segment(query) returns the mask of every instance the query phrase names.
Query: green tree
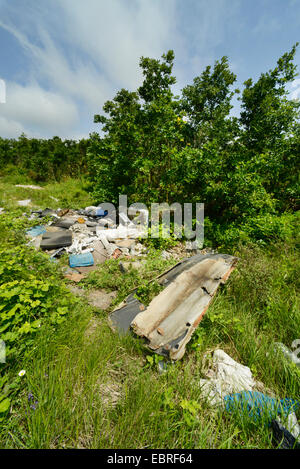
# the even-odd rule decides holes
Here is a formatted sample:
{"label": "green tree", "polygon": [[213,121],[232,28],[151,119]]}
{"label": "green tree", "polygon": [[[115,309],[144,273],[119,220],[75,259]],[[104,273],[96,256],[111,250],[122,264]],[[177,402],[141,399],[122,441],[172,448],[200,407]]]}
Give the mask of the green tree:
{"label": "green tree", "polygon": [[116,202],[119,193],[125,193],[131,196],[133,200],[168,200],[172,191],[170,180],[172,165],[172,157],[177,148],[183,145],[184,139],[182,133],[183,123],[177,111],[178,105],[171,90],[171,86],[176,81],[172,74],[174,55],[173,50],[162,56],[162,60],[150,59],[142,57],[140,63],[144,77],[143,85],[136,92],[132,92],[122,89],[112,101],[107,101],[103,107],[106,116],[96,115],[93,120],[102,124],[105,135],[102,139],[92,136],[92,149],[89,153],[92,170],[91,178],[93,182],[101,181],[96,188],[96,194],[99,199],[106,198]]}
{"label": "green tree", "polygon": [[224,144],[236,136],[238,127],[235,119],[229,119],[229,114],[232,107],[231,101],[234,94],[240,91],[231,89],[236,80],[236,75],[229,69],[228,58],[224,56],[220,61],[216,61],[213,69],[208,65],[202,74],[193,80],[193,84],[185,87],[182,91],[182,95],[181,106],[187,117],[189,122],[190,134],[192,136],[193,146],[200,147],[207,142],[213,140],[217,139]]}
{"label": "green tree", "polygon": [[299,103],[289,99],[288,96],[287,84],[293,81],[297,75],[296,70],[296,66],[293,62],[298,42],[292,48],[290,52],[284,54],[277,62],[277,66],[272,70],[264,74],[263,72],[255,84],[251,78],[246,81],[241,100],[242,104],[242,109],[240,120],[242,126],[244,130],[243,137],[245,143],[248,149],[254,152],[263,152],[269,149],[273,149],[283,139],[290,136],[296,121],[299,117]]}

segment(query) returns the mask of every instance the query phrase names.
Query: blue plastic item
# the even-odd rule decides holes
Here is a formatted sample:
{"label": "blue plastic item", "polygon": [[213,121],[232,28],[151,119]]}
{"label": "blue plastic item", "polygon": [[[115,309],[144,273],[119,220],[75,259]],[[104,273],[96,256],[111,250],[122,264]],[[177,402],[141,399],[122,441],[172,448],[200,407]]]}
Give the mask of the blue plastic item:
{"label": "blue plastic item", "polygon": [[101,208],[95,210],[95,216],[100,217],[105,217],[108,213],[108,211],[107,210],[99,209]]}
{"label": "blue plastic item", "polygon": [[286,416],[297,409],[300,404],[299,402],[289,398],[281,399],[272,398],[256,391],[242,391],[244,392],[228,395],[224,397],[225,407],[228,412],[233,412],[237,410],[247,411],[250,417],[252,417],[254,421],[260,420],[264,414],[272,421],[278,414]]}
{"label": "blue plastic item", "polygon": [[93,256],[91,252],[87,252],[87,253],[78,254],[74,254],[69,256],[69,264],[71,268],[77,267],[81,267],[90,266],[94,265],[94,261]]}
{"label": "blue plastic item", "polygon": [[32,237],[35,237],[40,235],[46,232],[46,230],[44,226],[36,226],[26,231],[26,234]]}

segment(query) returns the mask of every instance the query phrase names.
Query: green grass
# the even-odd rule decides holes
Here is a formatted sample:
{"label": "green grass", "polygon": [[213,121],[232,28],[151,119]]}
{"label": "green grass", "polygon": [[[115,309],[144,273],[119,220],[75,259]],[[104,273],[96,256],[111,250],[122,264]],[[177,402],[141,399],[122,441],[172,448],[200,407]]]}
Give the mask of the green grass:
{"label": "green grass", "polygon": [[[31,199],[32,202],[29,208],[51,208],[55,209],[60,208],[74,208],[72,209],[83,208],[93,204],[93,201],[91,197],[85,190],[85,184],[84,180],[74,179],[68,179],[59,183],[54,183],[39,185],[44,188],[40,190],[16,187],[16,184],[29,184],[38,185],[28,180],[16,179],[13,184],[5,178],[0,178],[0,207],[5,207],[8,209],[12,209],[18,207],[17,202],[19,200]],[[27,208],[21,207],[23,212],[25,212]]]}
{"label": "green grass", "polygon": [[[93,318],[91,314],[80,311],[70,319],[67,326],[51,337],[46,332],[37,343],[36,353],[23,365],[26,372],[23,391],[3,438],[2,447],[53,448],[187,448],[267,447],[270,443],[268,431],[263,432],[258,428],[255,434],[252,428],[237,428],[235,420],[210,409],[204,404],[200,404],[196,420],[189,425],[185,421],[180,402],[184,399],[200,402],[199,379],[200,355],[187,358],[173,366],[167,374],[160,376],[155,369],[143,368],[144,353],[135,339],[116,337],[107,326],[105,318]],[[30,409],[27,396],[30,391],[38,402],[36,410]]]}
{"label": "green grass", "polygon": [[[256,377],[277,396],[298,398],[300,389],[300,375],[296,368],[287,364],[283,358],[274,354],[273,341],[281,340],[289,346],[294,339],[300,337],[300,321],[296,289],[298,280],[292,246],[270,252],[248,250],[241,252],[242,260],[225,287],[216,297],[183,359],[170,367],[168,373],[159,376],[156,366],[147,367],[147,353],[140,340],[132,337],[120,337],[111,331],[107,322],[107,313],[95,311],[81,303],[69,316],[68,321],[52,332],[45,329],[36,341],[34,350],[20,366],[26,370],[21,394],[13,409],[12,417],[1,435],[1,447],[55,448],[272,448],[270,430],[247,419],[214,410],[202,401],[199,385],[203,355],[208,350],[219,346],[241,363],[249,366]],[[181,406],[183,400],[200,404],[195,417],[190,422]],[[38,402],[36,410],[30,409],[28,402],[29,391]],[[278,304],[282,306],[279,315]]]}
{"label": "green grass", "polygon": [[[253,247],[242,248],[236,253],[241,257],[237,267],[224,287],[220,288],[208,311],[193,337],[182,360],[168,366],[168,373],[159,375],[156,355],[151,355],[140,339],[129,335],[121,337],[110,329],[107,319],[109,313],[89,307],[85,300],[80,299],[70,309],[66,321],[54,328],[46,325],[36,336],[34,345],[10,370],[11,379],[23,368],[27,372],[20,380],[19,391],[12,405],[10,417],[3,422],[0,431],[0,448],[273,448],[271,431],[267,426],[253,422],[245,415],[231,415],[222,410],[212,409],[201,397],[199,383],[204,354],[209,350],[221,348],[240,363],[250,367],[256,379],[262,382],[268,391],[279,397],[300,398],[300,371],[274,351],[274,341],[280,341],[290,347],[293,340],[300,338],[299,279],[299,263],[296,240],[290,240],[285,243],[263,248]],[[152,250],[145,264],[139,269],[131,268],[125,275],[119,271],[118,260],[111,260],[89,275],[84,284],[85,288],[103,288],[108,291],[117,290],[116,303],[121,300],[134,288],[140,286],[139,295],[145,295],[147,283],[171,264],[162,259],[158,251]],[[8,185],[6,191],[14,193],[15,188]],[[33,395],[33,400],[28,401],[29,392]],[[35,410],[29,406],[37,401]],[[42,199],[36,199],[36,203],[42,203]]]}
{"label": "green grass", "polygon": [[[137,258],[133,258],[129,261],[124,260],[130,265],[126,266],[126,273],[121,273],[119,264],[120,260],[111,259],[107,260],[104,264],[100,265],[97,270],[91,272],[87,278],[83,280],[82,285],[88,288],[103,288],[109,291],[117,291],[117,295],[114,301],[113,306],[119,303],[133,290],[137,288],[136,294],[143,303],[148,304],[155,295],[159,293],[160,287],[155,279],[158,275],[167,270],[176,263],[174,260],[167,260],[162,258],[159,251],[154,249],[150,249],[146,257],[141,259]],[[140,265],[135,267],[136,262]]]}

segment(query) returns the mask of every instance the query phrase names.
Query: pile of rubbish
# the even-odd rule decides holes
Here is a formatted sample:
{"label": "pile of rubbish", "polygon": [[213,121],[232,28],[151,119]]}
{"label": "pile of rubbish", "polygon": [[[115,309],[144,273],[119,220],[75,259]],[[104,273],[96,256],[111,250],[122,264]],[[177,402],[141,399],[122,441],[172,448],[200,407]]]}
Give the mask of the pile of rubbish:
{"label": "pile of rubbish", "polygon": [[[113,213],[108,216],[108,211],[98,207],[91,206],[81,210],[62,209],[56,210],[49,209],[32,211],[29,218],[34,219],[49,217],[51,221],[46,225],[39,225],[27,230],[26,234],[30,239],[28,244],[45,251],[54,259],[59,257],[64,253],[69,254],[69,268],[66,274],[71,280],[79,281],[92,270],[109,258],[117,258],[123,255],[131,257],[145,254],[145,248],[138,240],[144,233],[144,227],[135,219],[131,219],[124,213]],[[114,222],[118,217],[119,225]]]}
{"label": "pile of rubbish", "polygon": [[[200,252],[192,242],[186,244],[186,250],[190,257],[180,260],[182,253],[163,251],[162,256],[166,259],[170,257],[179,260],[172,268],[160,275],[155,279],[164,289],[146,306],[137,298],[135,289],[109,316],[110,327],[121,334],[133,333],[144,338],[146,347],[173,362],[182,358],[187,345],[206,312],[218,288],[226,282],[236,265],[238,258],[228,255],[215,252],[206,253]],[[81,210],[64,209],[60,210],[45,209],[31,212],[29,219],[49,217],[50,221],[46,224],[33,227],[26,232],[29,239],[28,244],[46,251],[53,260],[65,253],[69,255],[69,265],[64,276],[77,283],[99,265],[111,258],[145,256],[147,250],[138,240],[146,236],[145,225],[142,221],[145,214],[110,213],[102,207],[91,206]],[[295,412],[300,403],[291,399],[278,399],[259,382],[255,380],[249,368],[236,362],[222,350],[218,349],[206,354],[203,360],[202,374],[205,378],[200,380],[201,397],[207,401],[209,406],[222,409],[229,413],[238,412],[245,413],[254,421],[260,421],[272,428],[275,442],[281,448],[300,447],[300,429]],[[276,349],[299,368],[300,360],[281,343],[276,343]],[[169,365],[162,359],[159,363],[159,373],[166,373]],[[92,292],[94,305],[99,306],[98,291]],[[101,303],[101,308],[110,304],[111,298],[105,298]],[[76,295],[79,287],[72,287]],[[21,201],[26,205],[28,201]]]}
{"label": "pile of rubbish", "polygon": [[[111,327],[122,333],[131,331],[146,339],[147,345],[150,349],[173,360],[178,360],[184,355],[186,346],[207,310],[219,286],[227,280],[234,268],[237,261],[236,257],[217,253],[192,255],[196,247],[187,245],[186,249],[191,256],[184,259],[156,279],[163,289],[146,308],[136,297],[134,291],[109,316]],[[50,221],[47,225],[38,225],[25,232],[30,239],[29,244],[45,251],[54,259],[67,252],[69,258],[69,265],[64,276],[77,283],[92,270],[110,258],[141,256],[146,255],[147,250],[137,239],[146,235],[144,219],[147,215],[141,211],[137,217],[135,214],[119,212],[110,213],[102,207],[91,206],[81,210],[55,210],[49,209],[32,211],[29,218],[34,219],[49,217]],[[163,252],[165,256],[171,253]]]}

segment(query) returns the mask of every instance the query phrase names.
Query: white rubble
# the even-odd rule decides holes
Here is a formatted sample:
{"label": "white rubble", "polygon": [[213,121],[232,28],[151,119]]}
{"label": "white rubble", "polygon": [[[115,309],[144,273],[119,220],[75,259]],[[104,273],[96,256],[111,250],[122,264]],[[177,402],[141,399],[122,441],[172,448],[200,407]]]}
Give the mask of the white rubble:
{"label": "white rubble", "polygon": [[127,238],[133,238],[133,239],[141,237],[144,231],[143,228],[137,227],[139,226],[128,227],[121,225],[120,224],[118,228],[110,228],[104,231],[98,228],[97,226],[96,231],[97,236],[105,236],[105,237],[108,241],[112,241],[116,239]]}
{"label": "white rubble", "polygon": [[25,207],[30,205],[31,203],[31,199],[24,199],[26,200],[21,200],[17,201],[17,203],[19,206],[23,206]]}
{"label": "white rubble", "polygon": [[39,186],[33,185],[26,185],[19,184],[15,185],[15,187],[26,188],[36,190],[43,190],[44,188]]}
{"label": "white rubble", "polygon": [[234,360],[221,349],[218,349],[214,351],[209,370],[205,370],[205,375],[210,379],[200,379],[201,394],[207,399],[211,406],[216,406],[221,405],[225,396],[232,393],[238,393],[244,391],[252,391],[257,389],[258,384],[253,378],[251,370],[246,366],[240,364]]}
{"label": "white rubble", "polygon": [[118,226],[116,225],[115,225],[113,220],[109,217],[105,216],[107,217],[102,218],[98,221],[98,225],[100,225],[100,227],[107,227],[112,228]]}
{"label": "white rubble", "polygon": [[109,256],[111,256],[116,248],[116,247],[111,245],[104,234],[102,236],[103,231],[98,231],[97,229],[97,235],[100,240],[105,248]]}
{"label": "white rubble", "polygon": [[86,225],[77,223],[76,223],[69,228],[73,233],[73,241],[72,245],[66,248],[66,251],[70,254],[79,254],[83,252],[91,251],[91,244],[99,239],[97,236],[93,236],[91,232]]}
{"label": "white rubble", "polygon": [[297,441],[300,441],[300,426],[299,426],[295,412],[292,412],[288,414],[288,415],[285,419],[281,417],[277,417],[277,419],[294,437]]}

